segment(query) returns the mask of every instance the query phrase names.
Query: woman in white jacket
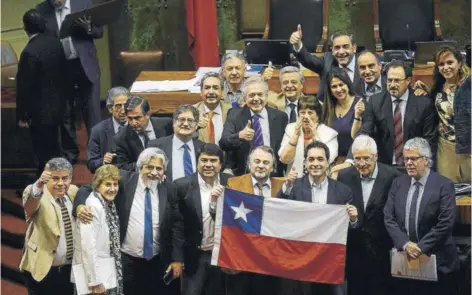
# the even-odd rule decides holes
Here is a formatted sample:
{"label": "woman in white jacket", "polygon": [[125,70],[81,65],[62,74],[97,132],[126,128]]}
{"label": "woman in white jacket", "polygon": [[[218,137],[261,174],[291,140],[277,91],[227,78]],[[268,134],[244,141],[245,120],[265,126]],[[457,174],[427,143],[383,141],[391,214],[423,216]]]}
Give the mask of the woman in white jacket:
{"label": "woman in white jacket", "polygon": [[326,144],[329,148],[330,153],[329,162],[331,165],[338,155],[338,151],[337,132],[328,126],[319,123],[319,118],[321,118],[322,107],[319,101],[315,97],[307,96],[300,99],[298,103],[298,118],[297,122],[288,124],[286,127],[284,136],[279,151],[280,161],[288,165],[287,170],[287,175],[294,165],[298,177],[302,177],[304,173],[304,152],[305,146],[314,141],[320,141]]}
{"label": "woman in white jacket", "polygon": [[[91,294],[123,295],[122,280],[122,270],[120,246],[120,229],[118,216],[114,202],[113,202],[118,192],[119,187],[118,182],[120,178],[119,169],[112,165],[105,165],[97,169],[92,182],[92,192],[86,200],[86,205],[90,208],[93,218],[92,222],[88,224],[78,222],[75,240],[75,247],[73,265],[82,264],[89,289]],[[104,280],[109,278],[104,278],[100,276],[100,268],[105,265],[100,261],[114,257],[114,264],[116,271],[116,288],[106,290],[104,284]]]}

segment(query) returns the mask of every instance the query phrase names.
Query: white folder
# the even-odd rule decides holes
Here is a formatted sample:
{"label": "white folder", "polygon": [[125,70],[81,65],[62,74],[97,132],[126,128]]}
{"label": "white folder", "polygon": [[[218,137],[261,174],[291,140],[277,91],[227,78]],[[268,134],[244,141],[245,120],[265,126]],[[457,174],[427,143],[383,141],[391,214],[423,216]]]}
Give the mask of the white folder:
{"label": "white folder", "polygon": [[391,275],[394,277],[411,279],[418,280],[437,281],[437,270],[436,257],[434,254],[429,257],[423,254],[421,257],[415,260],[410,260],[408,259],[406,251],[397,251],[396,249],[392,249],[391,254]]}
{"label": "white folder", "polygon": [[[104,258],[99,260],[99,275],[101,282],[106,290],[112,289],[117,287],[117,279],[115,262],[114,258]],[[92,292],[89,288],[86,272],[82,264],[77,264],[72,266],[72,269],[74,276],[75,283],[78,295],[89,294]]]}

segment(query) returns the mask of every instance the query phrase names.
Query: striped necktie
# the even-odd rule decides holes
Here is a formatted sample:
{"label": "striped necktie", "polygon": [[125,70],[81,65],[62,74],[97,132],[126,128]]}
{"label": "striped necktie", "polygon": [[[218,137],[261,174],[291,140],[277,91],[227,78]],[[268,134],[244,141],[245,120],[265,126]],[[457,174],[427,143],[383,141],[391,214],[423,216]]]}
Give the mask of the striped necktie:
{"label": "striped necktie", "polygon": [[253,117],[253,126],[255,133],[254,132],[253,143],[253,147],[256,147],[264,145],[264,143],[262,131],[262,127],[260,121],[261,117],[259,114],[255,114]]}
{"label": "striped necktie", "polygon": [[395,105],[394,114],[394,151],[396,164],[400,166],[403,166],[403,146],[404,144],[403,139],[402,120],[402,116],[400,107],[401,99],[400,100],[399,98],[394,101]]}
{"label": "striped necktie", "polygon": [[66,206],[65,205],[65,201],[64,197],[57,199],[57,200],[61,207],[62,219],[64,226],[65,233],[66,239],[66,247],[67,245],[66,258],[67,260],[71,260],[73,256],[73,241],[72,226],[70,216]]}

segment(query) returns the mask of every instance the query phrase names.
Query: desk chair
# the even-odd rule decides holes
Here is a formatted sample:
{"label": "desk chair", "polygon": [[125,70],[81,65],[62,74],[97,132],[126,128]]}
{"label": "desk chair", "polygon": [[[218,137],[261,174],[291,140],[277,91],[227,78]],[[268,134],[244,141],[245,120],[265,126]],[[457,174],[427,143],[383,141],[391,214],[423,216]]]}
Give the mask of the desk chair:
{"label": "desk chair", "polygon": [[120,52],[120,57],[123,62],[124,68],[124,77],[125,85],[122,86],[130,88],[133,83],[141,72],[145,70],[151,71],[162,70],[164,69],[163,60],[163,51],[159,50],[155,50],[153,51],[124,51]]}

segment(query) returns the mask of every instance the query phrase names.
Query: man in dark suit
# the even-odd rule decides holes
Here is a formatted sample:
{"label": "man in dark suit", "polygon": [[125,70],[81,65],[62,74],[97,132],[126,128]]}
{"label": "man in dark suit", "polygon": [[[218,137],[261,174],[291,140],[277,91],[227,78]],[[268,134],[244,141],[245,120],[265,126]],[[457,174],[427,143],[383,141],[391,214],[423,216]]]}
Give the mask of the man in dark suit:
{"label": "man in dark suit", "polygon": [[379,154],[378,153],[379,162],[389,165],[395,165],[403,167],[402,149],[405,142],[409,139],[416,137],[423,137],[431,144],[433,156],[435,156],[437,144],[437,112],[435,111],[433,102],[429,97],[421,96],[416,96],[409,87],[412,76],[412,69],[401,61],[392,61],[387,68],[387,82],[388,92],[383,92],[372,96],[363,115],[363,119],[360,134],[365,134],[373,137],[378,144]]}
{"label": "man in dark suit", "polygon": [[130,95],[128,89],[121,87],[113,87],[108,92],[106,101],[107,107],[112,117],[106,119],[95,125],[92,129],[87,147],[87,166],[92,173],[101,166],[105,164],[112,164],[116,155],[113,151],[115,150],[113,138],[116,133],[127,125],[127,118],[124,110],[124,106]]}
{"label": "man in dark suit", "polygon": [[353,36],[345,32],[337,32],[332,35],[330,39],[332,48],[331,52],[327,52],[322,56],[312,55],[302,43],[302,32],[301,25],[298,25],[297,31],[294,32],[290,37],[290,42],[294,47],[298,61],[307,68],[317,73],[320,77],[320,82],[317,97],[320,101],[324,101],[325,92],[329,90],[327,85],[327,80],[328,74],[333,67],[340,67],[349,77],[353,85],[355,94],[360,95],[362,94],[361,80],[357,69],[356,50],[356,44]]}
{"label": "man in dark suit", "polygon": [[359,71],[359,75],[361,79],[361,93],[363,97],[365,97],[368,102],[372,95],[382,92],[387,90],[386,77],[382,75],[382,66],[379,61],[377,56],[372,52],[368,50],[363,50],[357,57],[357,70]]}
{"label": "man in dark suit", "polygon": [[157,147],[163,150],[169,158],[169,168],[166,172],[167,181],[172,181],[182,177],[189,176],[196,172],[197,162],[197,153],[198,151],[204,143],[194,137],[199,121],[199,114],[197,109],[191,105],[180,105],[173,115],[173,135],[166,136],[149,142],[149,147]]}
{"label": "man in dark suit", "polygon": [[[168,286],[164,285],[163,277],[167,269],[172,269],[174,278],[178,278],[182,274],[183,252],[183,226],[178,211],[178,201],[174,184],[164,181],[164,174],[168,163],[167,158],[162,150],[155,148],[147,148],[140,154],[137,163],[137,169],[140,173],[121,170],[118,194],[114,201],[119,215],[123,273],[124,294],[179,294],[180,282],[174,281]],[[91,192],[91,186],[82,186],[74,203],[79,219],[84,222],[93,217],[89,208],[84,205],[87,198]]]}
{"label": "man in dark suit", "polygon": [[117,133],[114,137],[114,143],[116,150],[116,162],[118,167],[123,170],[134,171],[136,167],[136,162],[140,153],[149,146],[149,142],[154,139],[167,136],[173,133],[172,128],[172,121],[168,118],[151,118],[149,102],[145,99],[137,96],[130,96],[124,107],[128,121],[128,125]]}
{"label": "man in dark suit", "polygon": [[[309,144],[305,150],[305,167],[308,172],[307,175],[297,179],[297,172],[293,169],[288,175],[287,180],[279,194],[279,197],[292,200],[322,204],[331,204],[346,205],[347,211],[350,221],[350,227],[355,229],[358,225],[358,212],[356,208],[353,204],[353,195],[351,189],[343,183],[331,179],[327,176],[327,172],[329,165],[329,148],[322,142],[316,141]],[[283,294],[334,294],[338,295],[342,294],[346,294],[346,285],[333,285],[317,283],[310,283],[294,281],[285,279],[282,283]]]}
{"label": "man in dark suit", "polygon": [[222,191],[227,184],[227,180],[232,175],[220,173],[224,160],[224,155],[222,150],[215,144],[204,144],[198,152],[197,159],[197,172],[189,176],[181,178],[175,181],[179,203],[179,209],[183,219],[185,240],[184,253],[184,257],[185,269],[183,275],[183,295],[198,295],[202,294],[211,295],[225,294],[225,274],[217,267],[211,265],[211,258],[213,246],[214,232],[215,221],[210,212],[210,206],[212,203],[212,194]]}
{"label": "man in dark suit", "polygon": [[[228,115],[219,144],[222,149],[227,152],[227,159],[225,168],[229,168],[233,170],[234,175],[239,176],[245,174],[246,170],[247,157],[251,148],[263,145],[271,147],[275,151],[279,150],[285,128],[289,119],[285,113],[266,106],[268,98],[268,86],[261,77],[251,77],[246,80],[243,87],[243,96],[246,105],[240,109],[232,109]],[[277,154],[277,168],[274,172],[275,175],[283,175],[284,165],[280,163]]]}
{"label": "man in dark suit", "polygon": [[419,290],[423,294],[456,294],[456,287],[455,276],[459,268],[459,261],[457,251],[452,234],[456,216],[456,210],[455,189],[452,181],[436,173],[429,168],[432,160],[432,154],[427,140],[422,138],[413,138],[405,143],[403,155],[408,175],[399,177],[393,181],[384,210],[384,219],[386,228],[397,250],[405,251],[409,258],[413,260],[419,259],[422,254],[427,256],[436,255],[438,282],[433,282],[414,280],[394,279],[395,285],[399,287],[397,294],[407,295],[412,294],[418,294]]}
{"label": "man in dark suit", "polygon": [[[91,128],[100,121],[100,70],[98,62],[94,39],[101,38],[103,34],[103,30],[101,26],[95,26],[90,19],[85,17],[78,20],[74,25],[71,36],[61,39],[66,59],[66,71],[62,73],[66,77],[68,93],[64,100],[66,100],[65,120],[61,128],[61,135],[62,147],[67,157],[73,164],[77,162],[79,152],[77,147],[74,110],[74,103],[80,109],[86,125],[88,135],[90,135]],[[46,0],[35,7],[43,15],[47,22],[46,26],[48,31],[58,36],[62,23],[67,15],[79,11],[92,7],[92,0]]]}
{"label": "man in dark suit", "polygon": [[65,68],[64,54],[61,44],[56,37],[45,32],[45,20],[35,9],[26,12],[23,17],[24,28],[30,39],[27,45],[21,53],[16,80],[17,86],[16,111],[19,128],[30,128],[32,140],[38,161],[38,168],[37,177],[41,174],[46,162],[52,158],[60,156],[59,127],[63,119],[65,90],[64,85],[65,81],[63,72]]}
{"label": "man in dark suit", "polygon": [[393,179],[403,174],[393,168],[377,162],[377,145],[373,139],[365,135],[360,135],[353,141],[352,150],[355,167],[351,167],[340,171],[337,180],[350,188],[353,193],[353,203],[358,210],[358,224],[357,228],[349,232],[347,246],[347,266],[348,294],[361,294],[365,295],[392,294],[392,289],[389,258],[389,251],[393,245],[385,228],[383,211]]}

